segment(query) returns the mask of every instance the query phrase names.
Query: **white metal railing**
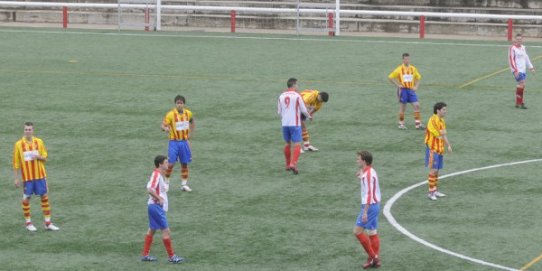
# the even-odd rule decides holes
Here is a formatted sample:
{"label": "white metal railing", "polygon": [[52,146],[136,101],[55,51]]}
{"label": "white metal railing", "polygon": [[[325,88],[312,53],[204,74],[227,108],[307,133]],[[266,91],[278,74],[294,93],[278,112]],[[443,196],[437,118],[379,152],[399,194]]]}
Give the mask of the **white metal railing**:
{"label": "white metal railing", "polygon": [[130,8],[140,8],[138,9],[150,8],[156,11],[156,30],[160,30],[161,12],[163,10],[207,11],[220,11],[229,12],[233,10],[237,12],[265,13],[272,14],[293,14],[306,13],[319,14],[334,13],[335,19],[335,34],[340,35],[340,27],[341,15],[372,15],[395,16],[433,17],[444,18],[466,18],[489,19],[499,19],[508,20],[512,19],[525,20],[542,20],[542,16],[538,15],[518,15],[496,14],[462,13],[421,12],[397,11],[354,10],[340,9],[340,0],[336,0],[335,9],[317,8],[270,8],[250,7],[228,6],[202,6],[180,5],[162,5],[160,0],[156,0],[156,4],[147,5],[141,4],[91,3],[44,2],[1,1],[0,2],[0,7],[52,7],[61,8],[65,7],[72,8],[102,8],[107,9]]}

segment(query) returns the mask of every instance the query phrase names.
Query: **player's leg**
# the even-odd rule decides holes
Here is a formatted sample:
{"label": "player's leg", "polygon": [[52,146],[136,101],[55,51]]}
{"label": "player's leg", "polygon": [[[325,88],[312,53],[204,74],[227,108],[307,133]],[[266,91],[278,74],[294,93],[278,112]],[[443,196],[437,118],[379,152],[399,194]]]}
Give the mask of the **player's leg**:
{"label": "player's leg", "polygon": [[516,108],[527,109],[527,108],[524,103],[524,96],[525,82],[526,76],[524,73],[520,73],[516,79],[517,80],[516,91]]}
{"label": "player's leg", "polygon": [[293,151],[290,163],[290,167],[293,173],[297,175],[298,173],[298,169],[297,165],[299,157],[301,150],[301,143],[302,139],[301,132],[301,128],[300,126],[296,126],[294,127],[290,127],[291,129],[291,141],[293,144]]}
{"label": "player's leg", "polygon": [[173,140],[170,140],[168,144],[168,168],[166,171],[165,176],[168,181],[172,173],[174,167],[179,155],[178,142]]}
{"label": "player's leg", "polygon": [[375,256],[373,259],[373,267],[380,267],[381,263],[379,255],[380,247],[380,241],[377,230],[378,226],[378,221],[380,210],[380,204],[371,204],[368,209],[367,216],[367,222],[364,228],[366,229],[369,240]]}
{"label": "player's leg", "polygon": [[35,193],[41,197],[41,208],[43,213],[44,219],[44,223],[45,229],[55,231],[59,230],[59,228],[52,223],[51,220],[51,209],[47,192],[48,192],[46,179],[39,179],[41,180],[36,180],[34,181]]}
{"label": "player's leg", "polygon": [[422,125],[421,121],[420,106],[417,96],[416,92],[413,90],[409,90],[408,93],[408,102],[412,104],[413,108],[413,113],[415,121],[415,125],[416,129],[420,130],[424,128],[426,128]]}
{"label": "player's leg", "polygon": [[405,125],[404,126],[404,121],[407,101],[408,99],[408,94],[406,89],[398,88],[399,108],[399,115],[398,113],[399,118],[399,122],[398,128],[401,129],[407,129]]}
{"label": "player's leg", "polygon": [[33,182],[31,181],[27,181],[25,182],[24,183],[24,188],[22,204],[23,214],[25,221],[25,225],[26,229],[32,232],[34,232],[37,230],[31,221],[30,202],[31,196],[33,193]]}
{"label": "player's leg", "polygon": [[438,164],[437,159],[437,153],[431,150],[426,145],[425,162],[425,166],[429,168],[428,183],[428,198],[432,200],[436,200],[437,198],[435,194],[436,189],[437,191],[438,179],[438,169],[434,168],[436,167],[434,166]]}
{"label": "player's leg", "polygon": [[287,171],[291,170],[290,166],[291,162],[291,136],[289,127],[285,126],[283,126],[282,129],[282,133],[285,144],[283,150],[283,151],[285,158],[286,169]]}
{"label": "player's leg", "polygon": [[187,141],[181,141],[179,145],[180,152],[179,153],[179,160],[181,164],[181,187],[182,191],[190,192],[192,190],[191,189],[188,185],[189,171],[188,164],[192,161],[192,157],[190,147]]}
{"label": "player's leg", "polygon": [[[158,258],[149,255],[151,246],[152,246],[153,238],[153,237],[155,233],[157,231],[150,228],[149,228],[146,234],[144,241],[144,247],[141,256],[141,261],[156,261],[157,259]],[[149,214],[149,220],[150,218],[150,212]]]}
{"label": "player's leg", "polygon": [[305,151],[318,151],[318,149],[310,144],[310,135],[306,126],[306,124],[305,120],[302,120],[302,132],[303,148],[301,152],[302,153]]}

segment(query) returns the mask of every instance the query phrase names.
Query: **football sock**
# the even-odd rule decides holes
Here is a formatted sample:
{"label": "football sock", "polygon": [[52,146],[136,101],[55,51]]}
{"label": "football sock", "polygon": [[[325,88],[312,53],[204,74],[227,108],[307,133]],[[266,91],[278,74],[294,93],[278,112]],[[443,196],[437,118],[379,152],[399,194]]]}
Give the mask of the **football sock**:
{"label": "football sock", "polygon": [[379,237],[378,234],[374,234],[376,235],[370,235],[369,237],[370,241],[373,251],[377,256],[379,255],[380,243]]}
{"label": "football sock", "polygon": [[145,237],[144,247],[143,249],[142,256],[148,256],[149,254],[153,239],[153,235],[147,234]]}
{"label": "football sock", "polygon": [[25,219],[26,224],[30,224],[31,222],[30,204],[30,202],[27,198],[27,200],[23,200],[22,203],[23,215]]}
{"label": "football sock", "polygon": [[399,115],[399,121],[402,125],[404,122],[404,116],[405,114],[400,112]]}
{"label": "football sock", "polygon": [[189,173],[188,165],[184,164],[182,165],[181,166],[181,177],[182,185],[186,185],[187,181],[188,181]]}
{"label": "football sock", "polygon": [[524,88],[522,87],[517,87],[516,90],[516,105],[520,105],[523,104],[523,98]]}
{"label": "football sock", "polygon": [[173,247],[172,249],[171,239],[169,238],[164,238],[163,241],[165,247],[169,257],[171,257],[175,255],[174,252]]}
{"label": "football sock", "polygon": [[363,233],[359,233],[361,234],[357,234],[356,236],[362,246],[365,250],[369,257],[374,258],[376,257],[376,255],[371,245],[371,242],[369,238]]}
{"label": "football sock", "polygon": [[295,167],[297,164],[300,154],[301,149],[301,145],[298,144],[294,146],[294,150],[292,159],[291,160],[291,165]]}
{"label": "football sock", "polygon": [[170,176],[171,176],[174,165],[172,164],[170,164],[170,166],[169,164],[165,174],[166,178],[170,178]]}
{"label": "football sock", "polygon": [[414,117],[416,125],[417,126],[421,124],[421,115],[419,111],[415,112],[414,113]]}
{"label": "football sock", "polygon": [[302,131],[302,138],[304,142],[304,145],[307,146],[309,145],[310,137],[310,135],[307,129],[305,128],[303,128]]}
{"label": "football sock", "polygon": [[286,144],[284,148],[284,152],[286,163],[286,167],[289,167],[290,166],[291,158],[291,150],[290,145]]}
{"label": "football sock", "polygon": [[47,224],[48,226],[51,222],[50,223],[51,217],[51,213],[50,209],[49,200],[47,195],[45,195],[41,197],[41,207],[44,217],[46,226]]}
{"label": "football sock", "polygon": [[438,175],[434,175],[430,173],[428,177],[429,192],[433,192],[437,190],[438,179]]}

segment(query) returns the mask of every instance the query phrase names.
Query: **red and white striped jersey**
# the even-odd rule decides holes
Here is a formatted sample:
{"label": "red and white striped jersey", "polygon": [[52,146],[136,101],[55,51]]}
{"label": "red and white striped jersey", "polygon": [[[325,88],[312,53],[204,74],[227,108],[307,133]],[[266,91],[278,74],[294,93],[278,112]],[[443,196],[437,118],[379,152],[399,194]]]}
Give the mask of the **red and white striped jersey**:
{"label": "red and white striped jersey", "polygon": [[309,118],[309,114],[304,103],[302,96],[294,90],[290,90],[285,91],[279,96],[278,103],[278,113],[281,117],[282,121],[282,126],[301,126],[301,114],[303,114]]}
{"label": "red and white striped jersey", "polygon": [[361,204],[372,204],[379,203],[381,198],[381,194],[380,190],[379,181],[376,171],[371,167],[366,167],[361,176],[360,175],[361,193]]}
{"label": "red and white striped jersey", "polygon": [[512,45],[509,49],[509,54],[508,58],[511,71],[514,72],[518,72],[525,73],[528,67],[528,69],[534,68],[527,53],[526,50],[525,46],[521,45],[520,46]]}
{"label": "red and white striped jersey", "polygon": [[[155,169],[153,172],[147,185],[147,189],[153,190],[157,194],[164,199],[163,209],[167,212],[168,210],[168,201],[167,192],[169,189],[169,184],[161,174],[159,170]],[[157,204],[160,203],[156,200],[150,195],[149,196],[148,204]]]}

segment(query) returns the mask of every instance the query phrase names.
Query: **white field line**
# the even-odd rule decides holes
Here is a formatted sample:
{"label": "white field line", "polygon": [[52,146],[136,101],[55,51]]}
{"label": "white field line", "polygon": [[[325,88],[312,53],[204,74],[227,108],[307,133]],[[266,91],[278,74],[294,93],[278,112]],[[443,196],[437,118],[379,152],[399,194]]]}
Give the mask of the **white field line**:
{"label": "white field line", "polygon": [[[446,249],[431,243],[418,237],[399,224],[391,213],[391,209],[394,203],[402,196],[408,192],[427,183],[427,180],[426,180],[404,188],[398,192],[387,201],[384,207],[383,213],[391,225],[397,229],[398,231],[415,241],[433,249],[449,255],[473,262],[478,264],[503,270],[518,271],[517,269],[496,264],[477,259],[458,253]],[[461,175],[473,172],[503,167],[529,163],[540,162],[542,159],[535,159],[531,160],[527,160],[523,161],[506,163],[483,167],[452,173],[439,177],[439,179],[443,179],[454,176]]]}

